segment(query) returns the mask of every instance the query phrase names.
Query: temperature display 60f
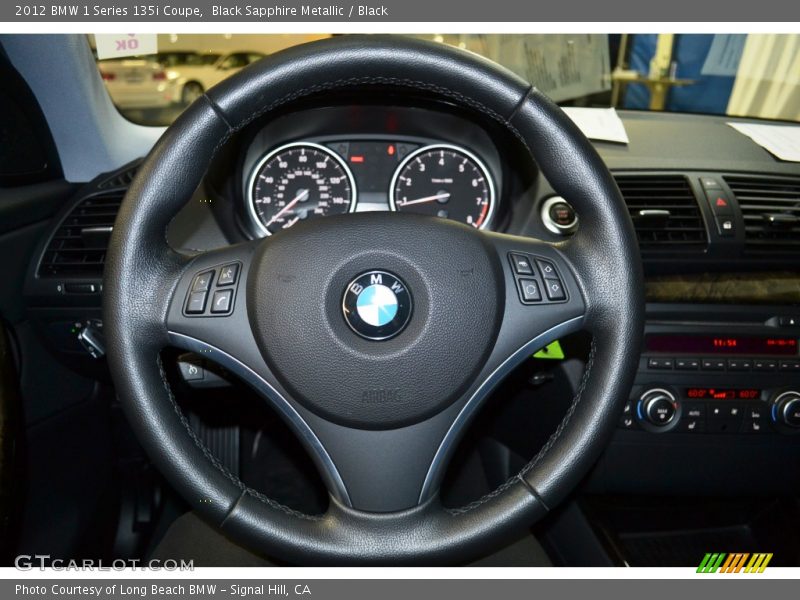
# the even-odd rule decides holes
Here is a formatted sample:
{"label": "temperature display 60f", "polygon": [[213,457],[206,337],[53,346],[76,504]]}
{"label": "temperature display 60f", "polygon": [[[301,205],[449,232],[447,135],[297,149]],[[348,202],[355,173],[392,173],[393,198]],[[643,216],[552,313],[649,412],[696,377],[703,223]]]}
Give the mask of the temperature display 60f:
{"label": "temperature display 60f", "polygon": [[755,389],[740,389],[718,388],[695,387],[686,389],[686,397],[690,399],[736,400],[756,400],[760,398],[761,390]]}

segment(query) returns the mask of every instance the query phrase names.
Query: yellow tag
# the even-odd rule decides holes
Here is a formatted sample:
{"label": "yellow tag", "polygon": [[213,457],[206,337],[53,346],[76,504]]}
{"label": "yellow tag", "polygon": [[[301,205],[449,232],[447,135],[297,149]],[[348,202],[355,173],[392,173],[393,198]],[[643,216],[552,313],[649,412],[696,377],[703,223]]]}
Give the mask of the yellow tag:
{"label": "yellow tag", "polygon": [[556,340],[534,354],[532,357],[540,359],[545,359],[564,360],[565,355],[558,340]]}

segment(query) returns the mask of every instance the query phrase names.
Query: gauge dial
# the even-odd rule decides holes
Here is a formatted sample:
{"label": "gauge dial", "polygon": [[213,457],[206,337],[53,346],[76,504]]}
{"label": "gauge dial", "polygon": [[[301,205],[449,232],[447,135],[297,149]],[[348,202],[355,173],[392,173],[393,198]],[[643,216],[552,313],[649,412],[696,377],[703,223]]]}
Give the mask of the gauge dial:
{"label": "gauge dial", "polygon": [[494,183],[485,166],[475,155],[462,148],[448,145],[432,145],[420,149],[407,156],[396,170],[390,185],[390,205],[392,210],[412,212],[457,220],[479,228],[485,228],[491,220],[495,201]]}
{"label": "gauge dial", "polygon": [[356,204],[356,187],[351,171],[343,160],[329,149],[314,143],[303,142],[284,145],[270,152],[258,162],[252,173],[249,186],[250,194],[249,209],[255,223],[264,235],[271,235],[282,229],[286,229],[303,220],[319,216],[354,212]]}

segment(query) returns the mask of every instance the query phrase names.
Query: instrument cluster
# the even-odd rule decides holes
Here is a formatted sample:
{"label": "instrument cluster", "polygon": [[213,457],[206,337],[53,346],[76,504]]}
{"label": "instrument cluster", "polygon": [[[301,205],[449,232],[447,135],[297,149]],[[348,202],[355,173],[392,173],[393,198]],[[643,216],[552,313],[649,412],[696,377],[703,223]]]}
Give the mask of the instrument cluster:
{"label": "instrument cluster", "polygon": [[477,153],[463,146],[429,139],[382,135],[365,135],[341,137],[300,139],[271,148],[255,160],[247,175],[245,190],[248,214],[260,236],[273,235],[302,221],[337,214],[371,211],[411,212],[455,220],[483,230],[491,226],[496,213],[497,195],[497,177]]}

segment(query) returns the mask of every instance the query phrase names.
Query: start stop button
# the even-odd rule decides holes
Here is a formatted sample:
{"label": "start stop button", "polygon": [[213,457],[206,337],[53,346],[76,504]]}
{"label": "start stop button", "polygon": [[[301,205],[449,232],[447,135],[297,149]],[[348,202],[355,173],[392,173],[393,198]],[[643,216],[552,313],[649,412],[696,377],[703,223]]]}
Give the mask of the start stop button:
{"label": "start stop button", "polygon": [[541,215],[543,223],[548,230],[554,233],[561,235],[572,233],[577,228],[578,218],[574,208],[562,197],[558,196],[553,196],[544,202],[541,209]]}

